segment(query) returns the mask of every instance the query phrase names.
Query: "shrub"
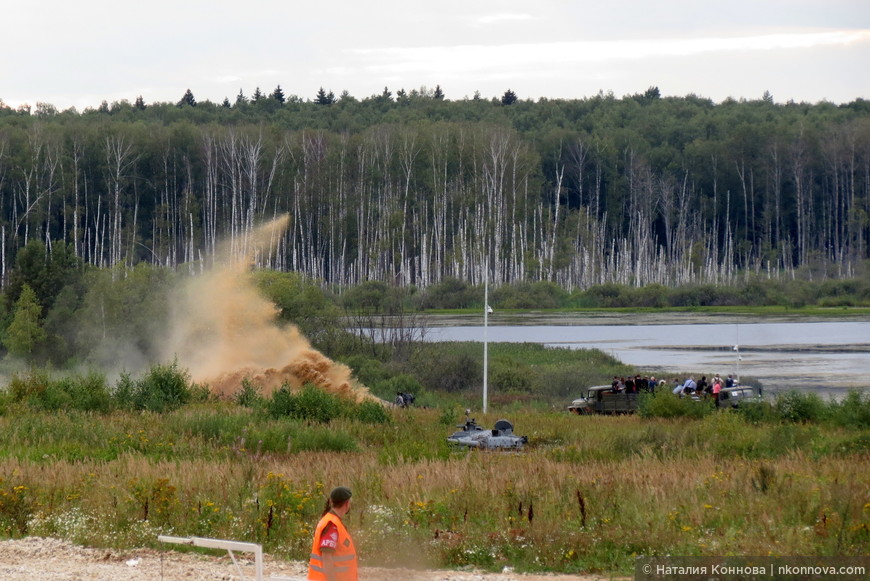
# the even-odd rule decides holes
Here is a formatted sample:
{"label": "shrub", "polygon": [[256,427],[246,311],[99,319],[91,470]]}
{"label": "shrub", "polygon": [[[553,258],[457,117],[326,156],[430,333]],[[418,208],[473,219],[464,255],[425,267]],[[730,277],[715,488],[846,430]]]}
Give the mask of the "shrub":
{"label": "shrub", "polygon": [[286,416],[297,419],[327,423],[341,415],[343,405],[339,398],[323,390],[312,384],[305,384],[297,394],[292,394],[286,385],[275,392],[269,405],[269,412],[274,417]]}
{"label": "shrub", "polygon": [[757,402],[741,402],[739,406],[734,411],[748,422],[754,424],[758,424],[764,422],[768,422],[778,420],[778,415],[772,404],[764,400]]}
{"label": "shrub", "polygon": [[262,402],[262,397],[260,394],[260,387],[254,384],[248,377],[242,379],[240,390],[234,394],[233,399],[237,404],[244,407],[253,408],[259,406]]}
{"label": "shrub", "polygon": [[55,383],[56,389],[62,392],[68,396],[67,400],[70,408],[83,411],[91,411],[105,413],[111,411],[112,403],[105,376],[97,373],[92,373],[85,376],[75,376],[61,379]]}
{"label": "shrub", "polygon": [[353,406],[349,418],[368,424],[386,424],[392,420],[385,407],[377,402],[368,400]]}
{"label": "shrub", "polygon": [[609,283],[601,285],[596,285],[581,293],[575,300],[580,307],[590,308],[613,307],[620,307],[631,306],[631,301],[628,297],[628,291],[627,287],[613,283]]}
{"label": "shrub", "polygon": [[361,355],[354,355],[347,358],[344,363],[350,367],[358,381],[367,386],[373,386],[389,377],[389,372],[385,369],[383,364],[380,360],[371,358]]}
{"label": "shrub", "polygon": [[645,418],[657,417],[666,418],[682,417],[701,418],[711,413],[715,410],[712,400],[695,400],[689,397],[681,398],[665,391],[639,394],[639,414]]}
{"label": "shrub", "polygon": [[527,393],[531,391],[532,381],[532,371],[530,367],[522,364],[511,358],[505,358],[503,359],[494,359],[490,375],[490,380],[493,388],[502,391]]}
{"label": "shrub", "polygon": [[850,390],[844,398],[839,402],[831,402],[829,405],[829,420],[833,423],[845,427],[851,427],[865,429],[870,428],[870,392],[866,391]]}
{"label": "shrub", "polygon": [[119,378],[112,394],[116,404],[120,409],[131,410],[135,407],[134,399],[137,387],[136,382],[128,373],[122,373]]}
{"label": "shrub", "polygon": [[479,289],[469,286],[467,282],[451,277],[446,277],[438,283],[427,288],[418,298],[420,307],[424,309],[431,308],[449,309],[468,308],[473,304],[482,301],[483,289]]}
{"label": "shrub", "polygon": [[24,375],[13,374],[8,390],[13,401],[26,403],[31,397],[39,395],[47,389],[50,383],[50,378],[47,372],[34,370]]}
{"label": "shrub", "polygon": [[825,410],[825,405],[819,396],[814,393],[805,393],[794,391],[790,391],[785,393],[777,395],[774,406],[777,414],[781,419],[794,422],[801,422],[818,421],[823,417]]}
{"label": "shrub", "polygon": [[400,392],[404,393],[419,394],[423,387],[414,377],[406,374],[401,374],[381,382],[377,386],[377,394],[388,401],[393,401],[395,395]]}
{"label": "shrub", "polygon": [[136,383],[133,396],[133,405],[134,409],[151,411],[160,413],[178,408],[191,400],[190,378],[188,373],[179,369],[177,361],[167,365],[155,365]]}
{"label": "shrub", "polygon": [[552,282],[541,281],[533,283],[525,282],[497,288],[492,292],[492,302],[502,308],[513,309],[537,309],[558,308],[567,302],[568,294],[564,289]]}
{"label": "shrub", "polygon": [[422,383],[428,390],[441,390],[451,393],[467,390],[482,383],[482,363],[481,359],[464,352],[456,352],[450,351],[443,346],[439,346],[426,352],[427,359],[419,363],[419,376]]}
{"label": "shrub", "polygon": [[84,411],[108,412],[111,408],[111,397],[103,375],[94,373],[83,376],[71,376],[52,380],[47,372],[33,371],[24,376],[13,376],[9,389],[10,399],[21,402],[37,409],[53,411],[74,409]]}

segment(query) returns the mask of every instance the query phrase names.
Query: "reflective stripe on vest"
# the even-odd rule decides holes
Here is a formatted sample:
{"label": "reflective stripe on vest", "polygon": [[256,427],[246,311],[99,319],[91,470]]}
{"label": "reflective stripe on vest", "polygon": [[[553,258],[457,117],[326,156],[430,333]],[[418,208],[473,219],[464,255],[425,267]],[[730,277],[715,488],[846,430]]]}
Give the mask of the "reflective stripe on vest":
{"label": "reflective stripe on vest", "polygon": [[329,523],[334,523],[338,532],[338,545],[334,551],[332,560],[335,566],[336,577],[338,581],[358,581],[357,558],[353,542],[346,528],[340,518],[332,512],[328,512],[318,523],[314,536],[309,563],[308,579],[314,581],[325,581],[326,578],[320,545],[321,534]]}

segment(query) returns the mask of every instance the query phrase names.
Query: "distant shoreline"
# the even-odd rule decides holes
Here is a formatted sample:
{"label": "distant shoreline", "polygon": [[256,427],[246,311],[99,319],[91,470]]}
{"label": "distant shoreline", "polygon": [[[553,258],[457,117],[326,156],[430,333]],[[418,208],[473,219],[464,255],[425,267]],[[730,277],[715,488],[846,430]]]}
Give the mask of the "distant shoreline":
{"label": "distant shoreline", "polygon": [[[828,312],[817,309],[806,311],[795,310],[778,312],[769,310],[709,311],[638,310],[634,311],[605,309],[584,311],[495,311],[487,317],[487,324],[492,326],[513,325],[564,325],[569,326],[592,325],[654,325],[727,323],[748,324],[763,322],[789,322],[870,321],[870,308],[856,308],[845,312],[841,309],[832,309]],[[426,324],[433,327],[458,326],[478,326],[483,324],[483,313],[434,312],[423,314]]]}

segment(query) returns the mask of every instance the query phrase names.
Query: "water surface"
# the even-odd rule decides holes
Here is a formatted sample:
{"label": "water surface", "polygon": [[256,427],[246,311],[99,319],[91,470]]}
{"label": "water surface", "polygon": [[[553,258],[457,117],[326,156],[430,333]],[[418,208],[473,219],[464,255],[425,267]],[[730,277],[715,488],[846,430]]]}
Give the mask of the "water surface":
{"label": "water surface", "polygon": [[751,318],[743,317],[734,322],[703,322],[696,319],[686,324],[649,323],[640,317],[634,323],[621,319],[615,324],[591,324],[587,321],[560,320],[558,324],[516,324],[499,325],[497,320],[485,328],[481,325],[432,326],[427,332],[427,341],[483,341],[485,331],[489,342],[533,342],[555,347],[578,348],[597,348],[623,361],[660,377],[691,374],[695,377],[734,374],[745,379],[759,380],[769,392],[793,389],[818,391],[839,395],[851,388],[867,388],[870,375],[870,321],[814,321],[800,320],[753,322]]}

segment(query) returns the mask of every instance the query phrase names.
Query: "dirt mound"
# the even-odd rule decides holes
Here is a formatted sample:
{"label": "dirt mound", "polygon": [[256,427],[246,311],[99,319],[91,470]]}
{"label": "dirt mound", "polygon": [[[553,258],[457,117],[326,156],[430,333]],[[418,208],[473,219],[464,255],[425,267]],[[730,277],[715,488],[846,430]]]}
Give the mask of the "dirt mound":
{"label": "dirt mound", "polygon": [[359,402],[374,398],[366,388],[355,384],[350,380],[349,373],[317,351],[311,350],[299,355],[297,359],[280,369],[273,368],[259,369],[251,367],[245,367],[221,374],[215,378],[206,380],[212,391],[220,395],[228,396],[237,392],[243,380],[247,379],[260,388],[267,395],[284,385],[296,390],[306,383],[311,383],[330,393]]}

